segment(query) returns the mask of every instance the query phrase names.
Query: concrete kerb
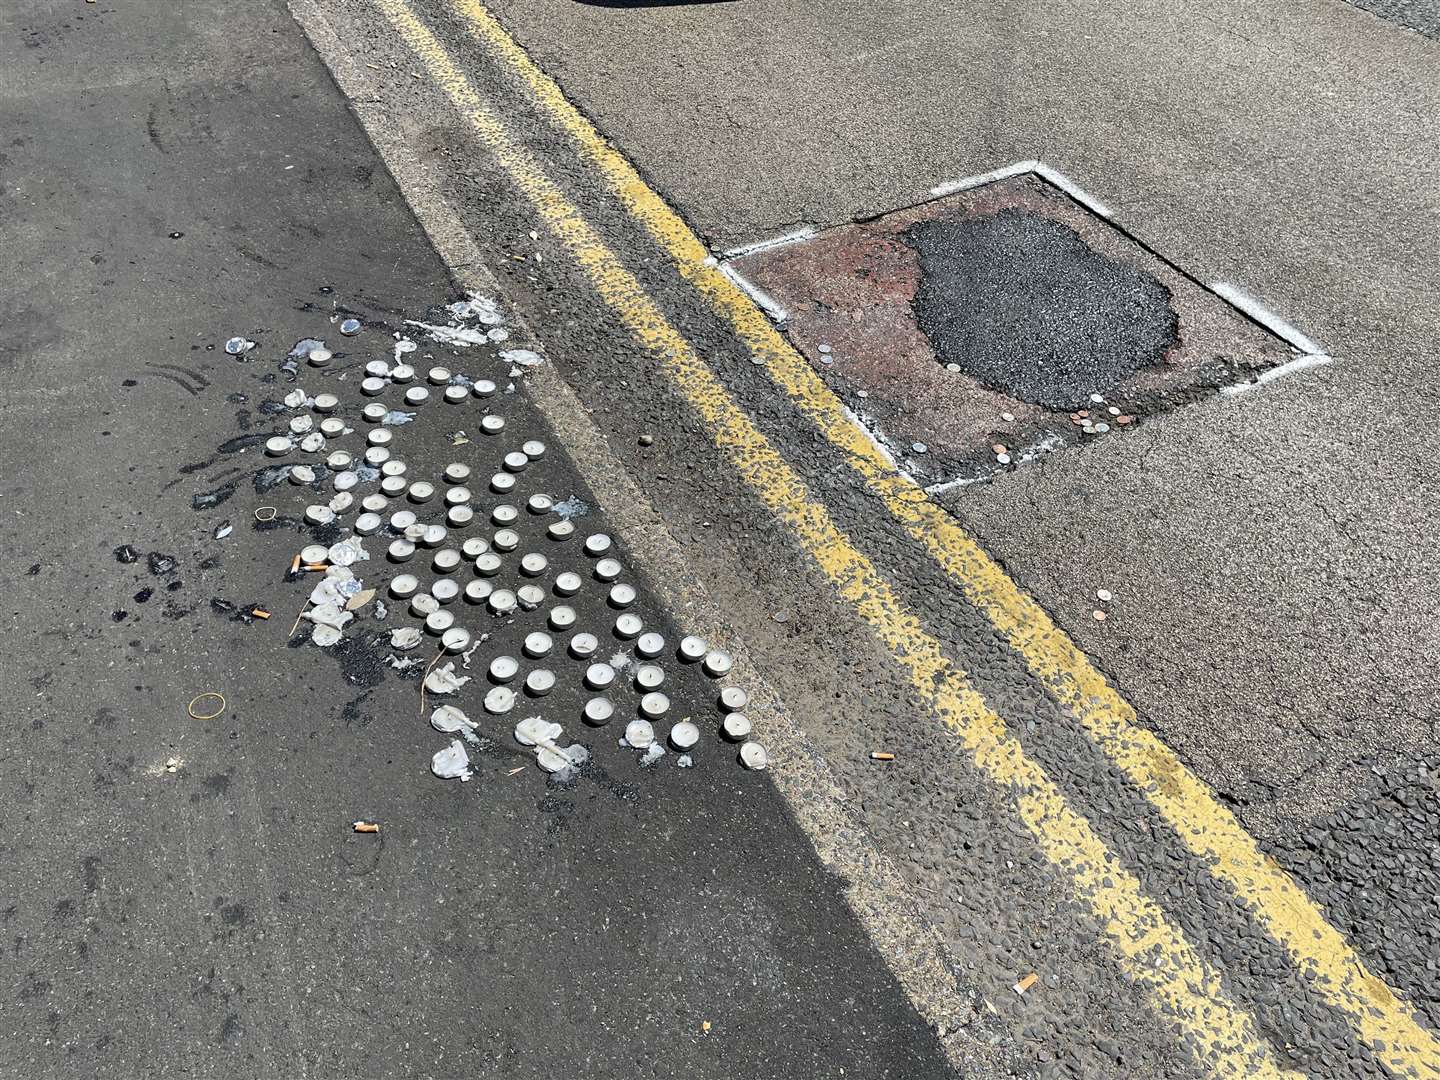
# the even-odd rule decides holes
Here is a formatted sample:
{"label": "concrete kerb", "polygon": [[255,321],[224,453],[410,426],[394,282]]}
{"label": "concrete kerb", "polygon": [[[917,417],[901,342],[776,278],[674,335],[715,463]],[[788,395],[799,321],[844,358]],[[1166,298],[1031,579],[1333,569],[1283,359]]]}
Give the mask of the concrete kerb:
{"label": "concrete kerb", "polygon": [[[794,722],[783,702],[758,670],[743,639],[725,620],[678,554],[681,549],[554,365],[533,368],[526,383],[533,400],[572,454],[578,471],[607,511],[623,541],[645,569],[660,599],[683,626],[729,651],[751,692],[750,713],[762,719],[761,735],[772,751],[770,770],[779,791],[824,864],[844,882],[846,901],[916,1010],[938,1034],[953,1065],[968,1076],[1010,1075],[1004,1046],[965,1030],[982,1015],[980,1001],[957,985],[955,961],[897,869],[860,824],[825,759]],[[402,127],[377,105],[376,80],[361,59],[348,51],[320,0],[289,0],[290,10],[341,89],[439,255],[461,287],[497,297],[501,290],[465,227],[412,152]],[[541,340],[517,310],[511,319],[535,341]]]}

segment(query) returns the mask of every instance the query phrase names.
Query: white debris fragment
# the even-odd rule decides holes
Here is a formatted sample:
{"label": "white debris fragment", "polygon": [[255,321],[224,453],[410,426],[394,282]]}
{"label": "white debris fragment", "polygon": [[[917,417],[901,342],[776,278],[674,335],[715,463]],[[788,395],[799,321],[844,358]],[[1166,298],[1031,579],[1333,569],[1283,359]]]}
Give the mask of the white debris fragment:
{"label": "white debris fragment", "polygon": [[454,325],[443,326],[412,320],[406,320],[407,325],[415,326],[423,330],[434,340],[440,343],[457,347],[465,347],[487,343],[486,331]]}
{"label": "white debris fragment", "polygon": [[304,618],[318,625],[329,626],[338,631],[342,630],[346,624],[354,619],[354,614],[343,610],[337,603],[322,603],[305,612]]}
{"label": "white debris fragment", "polygon": [[313,643],[320,647],[328,647],[336,644],[343,638],[340,630],[332,626],[324,624],[319,624],[313,627],[311,635]]}
{"label": "white debris fragment", "polygon": [[473,653],[489,638],[489,634],[480,634],[474,640],[470,647],[461,654],[462,664],[468,670]]}
{"label": "white debris fragment", "polygon": [[256,342],[245,338],[236,336],[227,340],[225,344],[225,350],[227,354],[238,356],[245,354],[256,347]]}
{"label": "white debris fragment", "polygon": [[447,306],[447,310],[458,320],[474,319],[485,325],[494,326],[503,320],[495,299],[471,292],[467,300],[453,303]]}
{"label": "white debris fragment", "polygon": [[445,779],[459,778],[462,782],[467,781],[472,777],[468,755],[462,743],[458,740],[452,740],[449,746],[435,753],[432,758],[432,772],[438,777]]}
{"label": "white debris fragment", "polygon": [[453,693],[457,691],[470,681],[470,676],[456,676],[453,662],[431,671],[426,677],[424,685],[431,693],[442,694]]}
{"label": "white debris fragment", "polygon": [[572,495],[566,499],[555,503],[552,508],[554,513],[566,520],[587,515],[590,511],[589,505],[577,496]]}
{"label": "white debris fragment", "polygon": [[682,754],[677,758],[676,765],[680,768],[691,768],[694,764],[692,756],[688,754]]}
{"label": "white debris fragment", "polygon": [[394,349],[394,360],[396,364],[400,364],[403,356],[418,349],[417,343],[406,337],[397,335],[397,340]]}
{"label": "white debris fragment", "polygon": [[535,351],[527,349],[509,349],[501,351],[500,357],[504,362],[524,368],[538,366],[544,362],[543,357]]}
{"label": "white debris fragment", "polygon": [[218,528],[213,535],[216,540],[223,539],[230,535],[233,531],[233,525],[227,521]]}
{"label": "white debris fragment", "polygon": [[360,589],[360,581],[347,566],[339,565],[326,566],[325,577],[335,581],[345,595],[352,595]]}
{"label": "white debris fragment", "polygon": [[309,399],[303,389],[297,388],[286,395],[282,402],[288,407],[292,409],[306,407]]}
{"label": "white debris fragment", "polygon": [[651,767],[663,757],[666,753],[665,747],[658,743],[651,743],[640,758],[639,763],[641,767]]}
{"label": "white debris fragment", "polygon": [[310,602],[317,605],[329,605],[342,606],[346,598],[341,593],[336,579],[326,576],[321,579],[314,587],[309,596]]}

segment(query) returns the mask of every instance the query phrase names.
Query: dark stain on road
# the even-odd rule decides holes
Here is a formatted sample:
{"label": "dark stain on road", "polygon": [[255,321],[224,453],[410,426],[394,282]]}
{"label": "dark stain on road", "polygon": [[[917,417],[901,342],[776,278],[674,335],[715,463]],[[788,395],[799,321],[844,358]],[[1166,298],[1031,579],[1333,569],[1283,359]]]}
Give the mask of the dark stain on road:
{"label": "dark stain on road", "polygon": [[191,802],[195,802],[222,797],[228,792],[233,776],[233,770],[222,773],[213,774],[204,778],[200,782],[201,790],[191,795]]}
{"label": "dark stain on road", "polygon": [[198,511],[211,509],[220,505],[230,498],[236,492],[237,486],[234,482],[221,486],[209,492],[197,493],[192,496],[192,508]]}

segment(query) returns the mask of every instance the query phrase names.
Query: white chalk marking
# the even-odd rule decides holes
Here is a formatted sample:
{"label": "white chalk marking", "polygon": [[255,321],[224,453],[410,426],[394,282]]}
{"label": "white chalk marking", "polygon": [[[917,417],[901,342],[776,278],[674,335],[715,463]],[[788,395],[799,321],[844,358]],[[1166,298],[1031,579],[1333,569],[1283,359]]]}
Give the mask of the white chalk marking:
{"label": "white chalk marking", "polygon": [[1289,362],[1266,371],[1252,381],[1223,387],[1220,392],[1223,396],[1236,396],[1276,380],[1308,369],[1326,365],[1333,362],[1333,358],[1324,354],[1311,354],[1301,356]]}
{"label": "white chalk marking", "polygon": [[786,309],[765,292],[751,283],[726,263],[719,266],[721,272],[755,302],[775,323],[784,323],[788,317]]}
{"label": "white chalk marking", "polygon": [[1034,173],[1065,192],[1097,215],[1108,220],[1113,216],[1107,206],[1092,197],[1065,175],[1042,162],[1036,161],[1034,167]]}
{"label": "white chalk marking", "polygon": [[723,259],[728,260],[767,251],[812,239],[817,235],[814,227],[806,226],[788,233],[774,237],[757,241],[722,252]]}
{"label": "white chalk marking", "polygon": [[1210,289],[1233,306],[1283,339],[1307,356],[1325,356],[1324,351],[1312,340],[1257,299],[1232,284],[1222,281],[1216,281],[1209,284]]}
{"label": "white chalk marking", "polygon": [[1024,160],[984,173],[941,184],[931,189],[930,194],[934,197],[942,197],[979,187],[1014,176],[1035,171],[1039,163],[1034,160]]}

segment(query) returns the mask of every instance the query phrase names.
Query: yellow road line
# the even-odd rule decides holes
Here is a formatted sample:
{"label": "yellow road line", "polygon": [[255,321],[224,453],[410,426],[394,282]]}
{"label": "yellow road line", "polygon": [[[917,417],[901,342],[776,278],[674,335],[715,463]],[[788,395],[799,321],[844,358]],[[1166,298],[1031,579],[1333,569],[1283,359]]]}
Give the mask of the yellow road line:
{"label": "yellow road line", "polygon": [[516,74],[545,113],[574,139],[584,160],[596,168],[625,207],[667,251],[686,280],[729,320],[738,338],[765,363],[764,370],[797,404],[800,410],[844,456],[911,536],[920,541],[1026,662],[1033,675],[1076,716],[1082,727],[1174,828],[1192,852],[1235,891],[1258,922],[1284,948],[1332,1007],[1346,1014],[1362,1039],[1392,1073],[1406,1077],[1440,1078],[1440,1043],[1382,980],[1369,973],[1353,949],[1291,877],[1263,853],[1241,824],[1153,733],[1137,725],[1133,709],[1053,621],[950,516],[892,464],[851,419],[823,381],[746,296],[718,270],[703,243],[603,137],[477,0],[448,0],[489,52]]}
{"label": "yellow road line", "polygon": [[1103,928],[1129,977],[1150,989],[1163,1013],[1190,1038],[1204,1066],[1223,1077],[1299,1077],[1276,1063],[1249,1015],[1231,1000],[1218,972],[1208,964],[1064,797],[945,654],[939,641],[922,629],[869,559],[854,547],[679,331],[675,330],[643,287],[521,145],[513,140],[431,33],[402,0],[374,1],[554,236],[566,247],[598,293],[710,428],[714,440],[750,488],[781,521],[908,672],[914,686],[946,726],[959,737],[979,768],[1013,797],[1016,810],[1052,863],[1063,871]]}

